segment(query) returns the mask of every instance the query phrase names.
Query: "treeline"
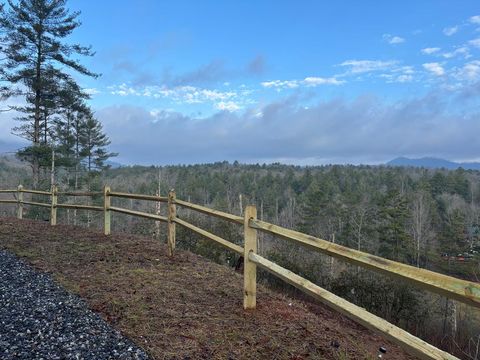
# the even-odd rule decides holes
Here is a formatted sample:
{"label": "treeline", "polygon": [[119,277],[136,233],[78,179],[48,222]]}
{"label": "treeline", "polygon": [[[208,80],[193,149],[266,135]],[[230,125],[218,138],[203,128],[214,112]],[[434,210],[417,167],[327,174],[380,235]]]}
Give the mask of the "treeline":
{"label": "treeline", "polygon": [[[246,204],[256,204],[261,218],[363,251],[424,268],[438,267],[442,254],[466,253],[480,245],[479,209],[480,201],[480,172],[460,170],[455,171],[361,166],[300,167],[281,165],[242,165],[224,162],[210,165],[170,166],[161,168],[125,167],[106,171],[103,176],[111,186],[122,190],[146,193],[155,193],[158,187],[159,177],[164,193],[170,188],[176,188],[177,196],[204,205],[239,214]],[[466,272],[465,277],[475,278],[475,274]]]}

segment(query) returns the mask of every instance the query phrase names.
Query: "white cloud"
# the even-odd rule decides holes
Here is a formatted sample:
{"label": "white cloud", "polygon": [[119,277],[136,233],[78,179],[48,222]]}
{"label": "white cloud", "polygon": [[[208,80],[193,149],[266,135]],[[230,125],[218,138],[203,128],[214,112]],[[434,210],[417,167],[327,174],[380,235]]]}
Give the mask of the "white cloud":
{"label": "white cloud", "polygon": [[395,36],[388,34],[384,34],[383,37],[384,40],[390,44],[394,45],[397,44],[404,43],[405,41],[405,39],[401,37],[397,36]]}
{"label": "white cloud", "polygon": [[441,64],[437,62],[432,62],[434,63],[424,63],[423,66],[426,70],[432,73],[437,76],[443,76],[445,73],[445,71]]}
{"label": "white cloud", "polygon": [[260,84],[264,87],[269,88],[297,88],[299,85],[297,80],[289,80],[285,81],[279,80],[275,80],[271,81],[267,81]]}
{"label": "white cloud", "polygon": [[389,42],[391,44],[397,44],[405,42],[405,39],[401,37],[395,36],[391,38]]}
{"label": "white cloud", "polygon": [[307,77],[302,80],[275,80],[263,82],[262,81],[261,85],[266,88],[274,88],[278,90],[283,89],[292,89],[297,88],[301,86],[314,87],[322,85],[340,85],[346,82],[345,81],[339,80],[333,77],[328,78],[318,77]]}
{"label": "white cloud", "polygon": [[204,97],[205,99],[215,101],[228,99],[236,96],[236,93],[232,91],[223,92],[215,90],[203,89],[196,89],[195,93],[199,93],[200,97]]}
{"label": "white cloud", "polygon": [[84,92],[89,95],[95,95],[100,93],[100,91],[98,89],[94,88],[86,88],[82,90],[84,91]]}
{"label": "white cloud", "polygon": [[469,43],[471,45],[475,47],[480,48],[480,38],[475,38],[477,39],[470,40]]}
{"label": "white cloud", "polygon": [[430,55],[436,53],[440,51],[441,49],[437,47],[427,47],[429,48],[424,48],[420,51],[424,54]]}
{"label": "white cloud", "polygon": [[458,32],[459,28],[458,26],[454,26],[452,27],[448,27],[443,29],[443,33],[447,36],[451,36]]}
{"label": "white cloud", "polygon": [[387,83],[402,83],[413,82],[414,78],[415,71],[413,66],[400,66],[390,69],[390,73],[383,73],[378,76],[385,79]]}
{"label": "white cloud", "polygon": [[162,110],[157,109],[153,109],[149,111],[150,116],[155,117],[159,116],[162,112]]}
{"label": "white cloud", "polygon": [[226,111],[233,112],[238,110],[242,107],[238,104],[232,101],[228,101],[226,102],[220,102],[216,104],[215,103],[215,108],[222,111]]}
{"label": "white cloud", "polygon": [[469,48],[465,46],[463,46],[458,48],[453,51],[445,53],[442,54],[443,57],[449,59],[449,58],[453,58],[457,56],[462,55],[466,58],[467,58],[471,57]]}
{"label": "white cloud", "polygon": [[[345,75],[353,75],[369,73],[380,72],[379,74],[373,74],[368,76],[377,76],[383,79],[388,83],[405,83],[414,81],[414,75],[416,72],[414,66],[410,65],[400,65],[398,61],[390,60],[392,61],[362,60],[348,60],[338,65],[341,66],[349,66],[350,68]],[[362,77],[357,77],[357,80],[362,80]]]}
{"label": "white cloud", "polygon": [[469,18],[469,22],[473,24],[480,24],[480,15],[475,15],[477,16],[473,16]]}
{"label": "white cloud", "polygon": [[392,72],[397,73],[402,72],[400,73],[409,74],[414,74],[415,72],[415,71],[413,66],[403,66],[396,68],[392,70]]}
{"label": "white cloud", "polygon": [[122,85],[114,86],[108,86],[111,91],[110,93],[113,95],[125,96],[132,95],[138,96],[142,94],[135,89],[135,88],[130,86],[125,83],[120,84]]}
{"label": "white cloud", "polygon": [[404,74],[402,75],[401,75],[396,78],[396,82],[402,83],[411,82],[413,81],[413,76],[411,75]]}
{"label": "white cloud", "polygon": [[455,77],[460,80],[473,81],[475,81],[480,80],[480,62],[479,60],[475,60],[465,64],[455,73]]}
{"label": "white cloud", "polygon": [[336,85],[340,85],[344,83],[346,81],[339,80],[335,78],[331,77],[332,78],[312,77],[307,77],[303,80],[303,84],[307,86],[316,86],[325,84]]}
{"label": "white cloud", "polygon": [[389,61],[367,60],[348,60],[338,65],[345,67],[349,67],[349,72],[352,74],[358,74],[376,71],[382,71],[391,68],[397,64],[398,64],[398,61]]}
{"label": "white cloud", "polygon": [[[156,99],[165,99],[177,104],[211,104],[214,109],[220,110],[235,111],[242,108],[241,104],[252,104],[253,100],[249,98],[251,90],[229,91],[222,91],[215,89],[206,89],[188,85],[184,86],[179,86],[170,88],[165,86],[153,86],[135,87],[131,86],[124,84],[109,87],[111,94],[118,95],[123,97],[128,96],[135,96]],[[155,116],[159,111],[155,109],[150,112],[150,115]]]}
{"label": "white cloud", "polygon": [[388,74],[384,73],[379,75],[381,78],[385,79],[387,83],[406,83],[411,82],[415,79],[412,75],[404,73],[405,74],[398,75],[392,74]]}
{"label": "white cloud", "polygon": [[221,91],[214,89],[205,89],[192,86],[179,86],[171,88],[163,86],[148,86],[137,88],[124,83],[117,86],[110,86],[111,94],[123,96],[136,96],[156,98],[168,98],[177,102],[185,102],[190,104],[219,101],[224,101],[238,96],[237,92],[233,91]]}

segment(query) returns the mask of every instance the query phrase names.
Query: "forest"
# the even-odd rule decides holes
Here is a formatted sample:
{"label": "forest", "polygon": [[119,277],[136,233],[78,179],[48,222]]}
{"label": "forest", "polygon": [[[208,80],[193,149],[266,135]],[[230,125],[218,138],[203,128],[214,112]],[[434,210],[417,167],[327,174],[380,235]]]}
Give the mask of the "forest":
{"label": "forest", "polygon": [[[478,282],[480,244],[479,239],[480,173],[475,171],[373,166],[325,166],[305,167],[276,164],[245,164],[220,162],[212,164],[186,165],[156,167],[130,166],[104,170],[93,174],[85,168],[75,180],[67,168],[59,169],[57,177],[60,188],[100,191],[105,183],[117,191],[166,195],[170,189],[176,189],[177,198],[240,215],[247,204],[257,205],[258,218],[356,249],[419,267]],[[309,251],[267,235],[261,235],[258,251],[283,266],[431,342],[464,358],[475,358],[478,344],[479,314],[474,309],[416,289]],[[203,255],[217,262],[234,267],[239,259],[213,243],[179,227],[177,238],[178,246]],[[166,229],[152,221],[115,213],[112,224],[113,231],[142,234],[166,242]],[[179,208],[178,215],[224,238],[241,244],[242,228]],[[100,228],[103,220],[101,216],[87,212],[62,210],[59,214],[60,222]],[[10,167],[17,162],[5,160],[0,167],[1,184],[15,186],[21,182],[28,187],[31,180],[25,167],[23,179],[12,175]],[[118,205],[133,209],[165,214],[167,210],[152,202],[121,199],[113,199]],[[262,274],[263,281],[299,296],[297,292],[266,274]],[[48,211],[32,208],[27,216],[40,219],[48,219]],[[103,200],[99,195],[89,203],[101,205]],[[61,202],[72,202],[80,200],[66,197]],[[1,212],[14,211],[5,207]]]}

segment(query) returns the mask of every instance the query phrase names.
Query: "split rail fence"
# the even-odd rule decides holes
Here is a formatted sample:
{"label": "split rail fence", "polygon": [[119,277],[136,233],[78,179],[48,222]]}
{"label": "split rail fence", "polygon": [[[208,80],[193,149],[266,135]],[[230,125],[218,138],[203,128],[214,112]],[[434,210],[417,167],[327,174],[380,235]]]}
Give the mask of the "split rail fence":
{"label": "split rail fence", "polygon": [[[409,353],[421,359],[456,359],[456,357],[439,349],[404,330],[326,290],[294,273],[259,255],[257,251],[257,232],[265,232],[296,243],[310,249],[342,260],[348,263],[397,279],[408,282],[413,285],[480,309],[480,284],[455,278],[423,269],[414,267],[349,248],[257,219],[256,206],[247,206],[242,217],[177,199],[174,190],[170,191],[167,197],[117,192],[112,191],[109,186],[104,187],[103,195],[104,207],[96,206],[58,203],[58,195],[75,196],[97,196],[103,194],[98,192],[60,192],[55,185],[51,191],[26,190],[20,185],[17,189],[7,190],[0,190],[0,193],[8,193],[16,195],[16,199],[1,199],[0,203],[17,204],[17,218],[22,219],[24,205],[45,207],[50,208],[50,225],[57,225],[57,208],[90,210],[104,213],[104,235],[111,235],[111,213],[116,212],[146,218],[167,223],[168,227],[167,243],[169,256],[174,256],[176,228],[177,224],[214,241],[244,258],[244,309],[256,309],[256,286],[257,267],[267,271],[365,327],[381,334],[386,338],[402,347]],[[244,245],[240,246],[196,226],[177,216],[176,206],[179,206],[243,226],[244,232]],[[164,216],[111,206],[111,198],[123,198],[168,203],[168,216]],[[49,196],[51,201],[42,203],[24,200],[24,193]]]}

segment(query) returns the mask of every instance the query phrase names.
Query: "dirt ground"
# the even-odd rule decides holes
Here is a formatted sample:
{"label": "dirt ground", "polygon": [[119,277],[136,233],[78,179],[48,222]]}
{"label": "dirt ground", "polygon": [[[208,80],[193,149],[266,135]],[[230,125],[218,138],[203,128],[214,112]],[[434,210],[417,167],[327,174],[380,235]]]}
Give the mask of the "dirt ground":
{"label": "dirt ground", "polygon": [[166,247],[152,239],[133,235],[116,234],[106,237],[99,231],[63,225],[51,227],[48,223],[10,218],[0,218],[0,248],[7,249],[23,258],[40,270],[51,273],[55,279],[69,290],[82,296],[92,309],[143,348],[155,359],[376,359],[380,345],[387,348],[386,359],[404,359],[411,358],[400,349],[373,333],[321,305],[292,299],[263,286],[257,288],[257,310],[243,311],[242,275],[227,267],[216,264],[189,252],[177,251],[172,259],[166,256]]}

